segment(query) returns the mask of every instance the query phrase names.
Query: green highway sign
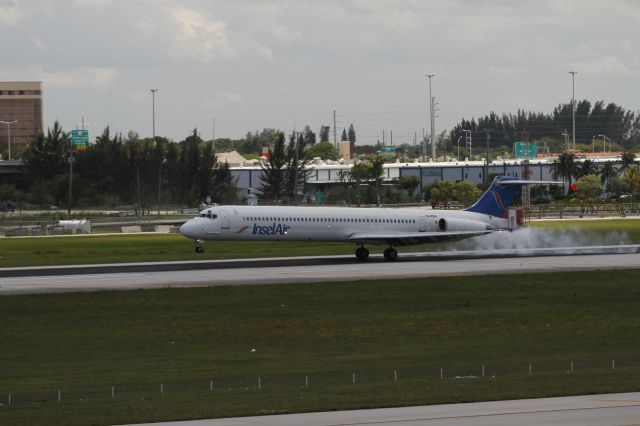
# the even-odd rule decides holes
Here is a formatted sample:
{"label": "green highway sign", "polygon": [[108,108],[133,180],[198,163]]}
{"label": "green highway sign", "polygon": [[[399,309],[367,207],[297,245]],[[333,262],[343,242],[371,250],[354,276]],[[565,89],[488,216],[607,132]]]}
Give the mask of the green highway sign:
{"label": "green highway sign", "polygon": [[380,155],[396,155],[396,146],[382,146],[378,151]]}
{"label": "green highway sign", "polygon": [[537,142],[525,142],[519,141],[515,143],[515,158],[535,158],[537,155]]}
{"label": "green highway sign", "polygon": [[84,150],[88,148],[89,142],[89,134],[88,130],[71,130],[71,145],[74,150]]}

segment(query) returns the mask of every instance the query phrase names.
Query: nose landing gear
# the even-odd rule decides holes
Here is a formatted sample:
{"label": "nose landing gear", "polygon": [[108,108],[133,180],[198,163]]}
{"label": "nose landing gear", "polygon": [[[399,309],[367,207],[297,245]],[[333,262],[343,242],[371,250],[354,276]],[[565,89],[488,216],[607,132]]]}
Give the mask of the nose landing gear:
{"label": "nose landing gear", "polygon": [[195,243],[196,243],[195,248],[195,252],[198,253],[202,253],[204,252],[203,241],[201,240],[196,240]]}

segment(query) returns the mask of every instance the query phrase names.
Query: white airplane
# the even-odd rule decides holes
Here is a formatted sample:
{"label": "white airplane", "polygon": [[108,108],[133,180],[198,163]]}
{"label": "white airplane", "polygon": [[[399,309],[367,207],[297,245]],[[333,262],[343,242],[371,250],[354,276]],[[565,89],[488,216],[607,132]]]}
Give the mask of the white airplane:
{"label": "white airplane", "polygon": [[196,241],[196,252],[203,252],[204,240],[227,241],[298,241],[345,242],[359,245],[355,252],[356,258],[362,261],[367,260],[369,252],[365,244],[389,245],[384,251],[384,259],[391,261],[399,256],[395,246],[454,241],[487,234],[499,230],[508,229],[508,208],[521,186],[533,184],[554,184],[558,182],[531,181],[505,176],[495,178],[491,186],[472,207],[462,210],[432,210],[417,208],[352,208],[330,207],[256,206],[209,206],[179,228],[181,234]]}

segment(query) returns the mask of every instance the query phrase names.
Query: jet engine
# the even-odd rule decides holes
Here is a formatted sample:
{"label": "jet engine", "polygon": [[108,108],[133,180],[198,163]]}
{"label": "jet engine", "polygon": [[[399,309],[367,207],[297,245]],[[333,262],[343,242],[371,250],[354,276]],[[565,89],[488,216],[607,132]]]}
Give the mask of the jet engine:
{"label": "jet engine", "polygon": [[460,231],[485,231],[491,228],[485,223],[473,220],[466,219],[448,218],[443,217],[438,220],[438,229],[441,231],[447,231],[451,232]]}

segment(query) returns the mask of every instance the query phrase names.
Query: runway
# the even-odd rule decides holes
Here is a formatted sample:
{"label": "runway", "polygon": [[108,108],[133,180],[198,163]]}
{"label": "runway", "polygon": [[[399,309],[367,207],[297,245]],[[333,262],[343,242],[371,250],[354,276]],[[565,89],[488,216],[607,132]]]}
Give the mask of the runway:
{"label": "runway", "polygon": [[373,256],[368,263],[357,262],[350,256],[284,258],[128,264],[21,268],[0,268],[0,295],[14,294],[143,289],[153,288],[315,282],[373,279],[386,279],[439,276],[550,272],[640,268],[640,245],[621,246],[603,246],[542,249],[445,252],[435,252],[404,254],[395,262],[385,262],[381,256]]}
{"label": "runway", "polygon": [[571,426],[598,425],[610,426],[617,425],[640,425],[640,393],[631,393],[611,394],[501,401],[394,408],[282,415],[157,423],[152,424],[156,426],[243,426],[248,425],[271,426],[295,426],[299,425],[316,426],[354,426],[359,425],[406,426],[410,425],[443,426],[463,425],[474,426],[495,426],[508,425],[531,426],[548,425]]}

